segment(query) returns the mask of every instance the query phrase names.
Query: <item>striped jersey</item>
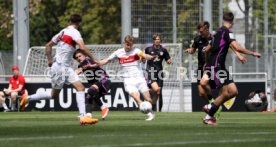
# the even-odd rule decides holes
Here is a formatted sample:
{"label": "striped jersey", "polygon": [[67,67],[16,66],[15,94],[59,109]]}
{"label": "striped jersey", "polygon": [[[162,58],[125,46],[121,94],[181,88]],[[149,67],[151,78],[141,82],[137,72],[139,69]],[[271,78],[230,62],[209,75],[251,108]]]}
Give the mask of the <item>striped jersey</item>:
{"label": "striped jersey", "polygon": [[140,65],[140,59],[139,55],[142,51],[140,49],[136,48],[132,48],[130,51],[126,52],[124,48],[120,48],[111,54],[108,58],[109,60],[113,60],[117,58],[121,66],[120,73],[121,77],[125,78],[140,77],[144,77],[143,75],[143,71]]}
{"label": "striped jersey", "polygon": [[55,61],[60,64],[67,66],[71,66],[73,62],[73,53],[75,52],[76,48],[76,41],[78,40],[82,40],[82,37],[80,33],[77,29],[72,26],[68,26],[62,30],[52,38],[52,41],[57,45],[56,48]]}

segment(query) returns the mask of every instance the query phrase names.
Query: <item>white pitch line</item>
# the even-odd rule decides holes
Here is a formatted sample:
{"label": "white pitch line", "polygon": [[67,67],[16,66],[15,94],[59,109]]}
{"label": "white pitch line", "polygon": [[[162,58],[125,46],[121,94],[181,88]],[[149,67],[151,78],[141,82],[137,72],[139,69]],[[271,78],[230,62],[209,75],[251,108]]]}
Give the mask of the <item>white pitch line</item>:
{"label": "white pitch line", "polygon": [[210,144],[215,143],[219,144],[232,143],[251,142],[249,143],[256,142],[267,142],[269,141],[276,142],[276,140],[274,139],[264,139],[256,138],[253,138],[249,139],[238,139],[222,140],[204,141],[185,141],[171,142],[153,143],[143,143],[125,144],[121,144],[113,145],[115,144],[109,145],[101,145],[83,146],[84,147],[119,147],[130,146],[134,147],[147,146],[160,146],[177,145],[182,145],[199,144]]}
{"label": "white pitch line", "polygon": [[0,138],[0,141],[20,141],[24,140],[22,141],[27,140],[47,140],[52,139],[50,140],[54,139],[52,140],[59,139],[66,139],[73,138],[73,136],[44,136],[42,137],[14,137]]}
{"label": "white pitch line", "polygon": [[[90,137],[100,138],[104,137],[123,136],[123,137],[125,136],[132,137],[132,136],[134,137],[151,136],[151,134],[144,134],[138,135],[130,134],[132,135],[126,134],[99,134],[95,135],[91,135]],[[265,135],[276,134],[276,132],[233,132],[229,133],[231,132],[227,132],[224,134],[231,135]],[[215,134],[218,134],[214,132],[215,133],[209,132],[200,132],[196,133],[188,133],[190,134],[177,133],[173,134],[176,135],[180,134],[186,136],[207,136]]]}

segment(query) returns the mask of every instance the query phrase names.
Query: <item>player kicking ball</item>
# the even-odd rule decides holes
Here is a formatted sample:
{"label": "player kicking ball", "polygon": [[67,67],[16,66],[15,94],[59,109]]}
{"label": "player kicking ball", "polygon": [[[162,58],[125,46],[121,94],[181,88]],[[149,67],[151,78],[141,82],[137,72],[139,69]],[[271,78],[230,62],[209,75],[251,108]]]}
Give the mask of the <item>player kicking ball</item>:
{"label": "player kicking ball", "polygon": [[74,54],[73,57],[75,60],[79,62],[78,68],[76,71],[77,75],[83,73],[85,76],[90,86],[88,90],[88,94],[86,98],[87,103],[86,106],[86,112],[91,112],[92,115],[92,105],[93,101],[101,108],[102,116],[103,121],[107,116],[109,111],[108,107],[104,106],[100,98],[106,94],[110,90],[110,86],[111,80],[110,82],[109,77],[104,69],[103,69],[97,64],[91,60],[87,58],[86,58],[85,54],[82,50],[78,49]]}
{"label": "player kicking ball", "polygon": [[[146,82],[145,78],[143,74],[143,71],[139,65],[140,59],[142,57],[148,60],[155,58],[155,57],[150,55],[144,54],[141,50],[137,48],[133,48],[134,41],[134,37],[127,35],[124,39],[124,47],[119,49],[114,52],[107,58],[100,61],[98,62],[102,65],[104,65],[115,59],[118,59],[121,66],[120,73],[122,77],[124,82],[124,86],[126,90],[129,94],[136,102],[140,108],[142,102],[139,95],[139,91],[143,96],[145,100],[151,103],[152,101],[149,93],[149,89]],[[152,110],[147,113],[147,117],[146,121],[150,121],[154,119],[155,116]]]}
{"label": "player kicking ball", "polygon": [[[59,98],[59,94],[65,84],[72,84],[76,91],[76,98],[78,109],[79,109],[80,119],[79,121],[81,125],[88,124],[93,124],[98,122],[98,119],[94,119],[91,117],[86,115],[85,104],[85,87],[81,82],[77,74],[75,73],[71,63],[73,62],[73,55],[76,50],[76,45],[78,45],[81,50],[93,61],[95,61],[94,57],[89,51],[89,50],[86,46],[80,33],[78,30],[80,26],[82,18],[79,14],[73,14],[70,18],[70,25],[63,29],[50,40],[46,45],[46,54],[48,61],[48,65],[50,68],[50,72],[52,88],[51,92],[38,92],[30,96],[24,95],[21,100],[20,105],[21,110],[24,110],[26,106],[30,101],[47,100],[54,98],[56,99]],[[52,54],[52,47],[56,44],[56,52],[54,60]]]}

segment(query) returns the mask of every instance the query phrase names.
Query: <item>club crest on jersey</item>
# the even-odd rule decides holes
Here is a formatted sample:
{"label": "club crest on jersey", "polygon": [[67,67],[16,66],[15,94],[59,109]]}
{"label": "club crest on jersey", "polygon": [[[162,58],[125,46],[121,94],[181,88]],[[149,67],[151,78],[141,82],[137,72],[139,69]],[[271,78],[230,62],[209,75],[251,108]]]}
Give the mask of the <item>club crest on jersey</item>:
{"label": "club crest on jersey", "polygon": [[227,101],[223,103],[225,104],[223,104],[228,111],[234,104],[236,97],[234,97],[230,99]]}

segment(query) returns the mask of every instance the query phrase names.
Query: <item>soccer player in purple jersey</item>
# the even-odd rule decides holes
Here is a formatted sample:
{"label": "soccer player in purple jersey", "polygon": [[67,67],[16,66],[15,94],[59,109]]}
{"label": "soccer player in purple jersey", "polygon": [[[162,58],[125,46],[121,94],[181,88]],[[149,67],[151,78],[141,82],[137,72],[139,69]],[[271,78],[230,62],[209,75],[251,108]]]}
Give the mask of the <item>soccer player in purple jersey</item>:
{"label": "soccer player in purple jersey", "polygon": [[219,89],[220,93],[213,103],[204,106],[203,109],[207,114],[203,120],[203,123],[210,125],[216,125],[216,119],[214,115],[221,105],[226,101],[236,96],[237,96],[238,92],[237,88],[225,65],[226,57],[229,47],[233,50],[244,54],[251,55],[255,57],[261,57],[261,53],[251,51],[240,46],[235,39],[234,35],[230,29],[231,29],[234,23],[234,15],[230,12],[226,12],[223,16],[223,26],[217,30],[213,40],[212,45],[208,45],[206,49],[208,55],[205,66],[204,70],[204,74],[200,82],[200,86],[204,89],[206,93],[210,93],[211,89]]}
{"label": "soccer player in purple jersey", "polygon": [[92,104],[94,100],[95,102],[101,109],[102,115],[102,119],[105,119],[107,116],[109,111],[108,107],[104,106],[100,98],[106,94],[107,94],[110,89],[110,86],[111,82],[109,79],[109,77],[104,69],[103,69],[97,64],[90,59],[86,58],[85,54],[82,50],[78,49],[73,55],[73,58],[79,62],[78,69],[76,70],[77,74],[83,73],[85,76],[90,86],[88,90],[88,94],[86,98],[87,104],[86,108],[86,112],[92,112],[91,107],[91,103]]}

